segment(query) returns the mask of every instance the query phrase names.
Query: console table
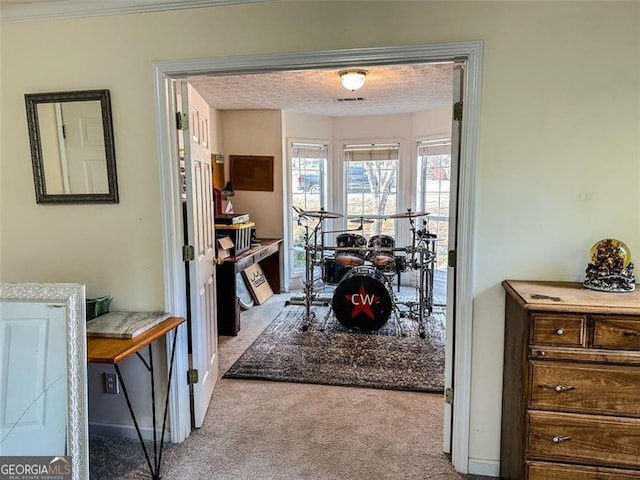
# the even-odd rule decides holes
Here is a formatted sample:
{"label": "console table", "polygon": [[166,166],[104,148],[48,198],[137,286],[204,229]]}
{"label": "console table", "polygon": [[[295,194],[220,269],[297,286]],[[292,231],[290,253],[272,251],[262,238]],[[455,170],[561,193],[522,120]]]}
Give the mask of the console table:
{"label": "console table", "polygon": [[[175,331],[185,320],[180,317],[169,317],[142,333],[132,338],[121,338],[87,337],[87,359],[89,363],[113,364],[118,378],[133,422],[153,480],[160,480],[160,469],[161,465],[168,410],[168,394],[171,382],[177,336]],[[153,463],[142,436],[129,396],[124,379],[118,364],[123,360],[135,354],[140,359],[150,374],[153,433]],[[157,431],[155,397],[155,380],[153,364],[152,343],[166,335],[173,330],[174,334],[170,356],[170,366],[168,374],[167,386],[161,433],[159,440],[156,436]],[[148,363],[139,353],[144,347],[148,347],[149,358]]]}
{"label": "console table", "polygon": [[236,282],[236,275],[255,263],[259,263],[270,286],[275,293],[280,293],[281,277],[281,254],[283,239],[260,239],[261,245],[244,252],[238,256],[225,258],[223,262],[216,267],[217,299],[217,313],[218,333],[221,335],[236,336],[240,329],[240,309],[237,297]]}

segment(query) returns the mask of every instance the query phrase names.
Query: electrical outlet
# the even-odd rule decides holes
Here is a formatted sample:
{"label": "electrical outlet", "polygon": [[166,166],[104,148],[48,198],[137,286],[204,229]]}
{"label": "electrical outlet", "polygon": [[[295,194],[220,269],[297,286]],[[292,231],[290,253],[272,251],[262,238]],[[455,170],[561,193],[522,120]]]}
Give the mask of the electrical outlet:
{"label": "electrical outlet", "polygon": [[119,394],[119,386],[117,376],[115,373],[104,373],[105,391],[106,393],[115,394]]}

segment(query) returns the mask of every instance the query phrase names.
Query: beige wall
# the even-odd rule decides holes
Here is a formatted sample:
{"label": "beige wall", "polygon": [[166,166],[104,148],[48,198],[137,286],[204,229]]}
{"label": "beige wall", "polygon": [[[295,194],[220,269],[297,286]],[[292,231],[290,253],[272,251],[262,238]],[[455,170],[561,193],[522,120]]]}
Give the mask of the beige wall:
{"label": "beige wall", "polygon": [[227,173],[224,178],[229,179],[229,155],[274,156],[274,170],[273,191],[256,191],[238,190],[234,185],[235,196],[231,198],[235,213],[249,213],[251,221],[255,222],[256,233],[259,238],[282,238],[283,234],[282,167],[282,112],[275,110],[261,110],[257,111],[223,111],[221,117],[222,144],[224,145],[225,169]]}
{"label": "beige wall", "polygon": [[[637,258],[640,253],[640,144],[640,2],[321,2],[303,1],[241,5],[169,12],[2,26],[0,212],[1,217],[0,278],[6,281],[65,281],[86,283],[88,296],[112,293],[114,309],[153,309],[163,307],[161,227],[151,64],[155,60],[483,40],[485,48],[476,208],[471,442],[470,456],[491,462],[498,458],[504,300],[500,282],[505,278],[581,280],[590,245],[608,235],[625,240]],[[23,93],[109,87],[112,99],[120,197],[119,205],[44,206],[35,204],[24,107]]]}

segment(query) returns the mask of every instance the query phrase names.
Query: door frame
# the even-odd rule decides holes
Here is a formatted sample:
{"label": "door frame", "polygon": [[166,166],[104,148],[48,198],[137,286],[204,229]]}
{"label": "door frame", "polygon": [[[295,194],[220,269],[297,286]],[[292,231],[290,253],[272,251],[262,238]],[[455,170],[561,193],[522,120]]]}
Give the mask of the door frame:
{"label": "door frame", "polygon": [[[153,63],[155,106],[161,205],[165,310],[177,316],[186,316],[185,277],[182,259],[182,233],[175,122],[169,93],[172,79],[201,74],[239,74],[308,69],[344,68],[355,64],[384,65],[460,60],[468,63],[465,82],[460,174],[456,299],[454,350],[456,354],[453,361],[455,401],[453,408],[452,444],[451,461],[457,472],[468,473],[470,422],[472,323],[473,307],[473,279],[475,224],[476,171],[478,153],[482,73],[483,45],[481,41],[392,47],[357,48],[338,50],[161,61]],[[169,410],[171,417],[171,442],[180,442],[190,434],[188,389],[185,382],[175,381],[169,393]],[[185,326],[178,329],[175,364],[176,377],[180,378],[187,369],[187,342]]]}

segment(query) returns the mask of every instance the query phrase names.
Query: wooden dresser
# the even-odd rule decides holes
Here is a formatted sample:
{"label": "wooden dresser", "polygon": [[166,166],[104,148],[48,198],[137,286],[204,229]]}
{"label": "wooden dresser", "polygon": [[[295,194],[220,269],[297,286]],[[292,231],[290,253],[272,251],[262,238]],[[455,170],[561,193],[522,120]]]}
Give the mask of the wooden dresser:
{"label": "wooden dresser", "polygon": [[516,480],[621,480],[640,479],[640,289],[629,293],[612,293],[587,290],[580,283],[516,281],[502,282],[506,292],[506,311],[501,441],[501,478]]}

